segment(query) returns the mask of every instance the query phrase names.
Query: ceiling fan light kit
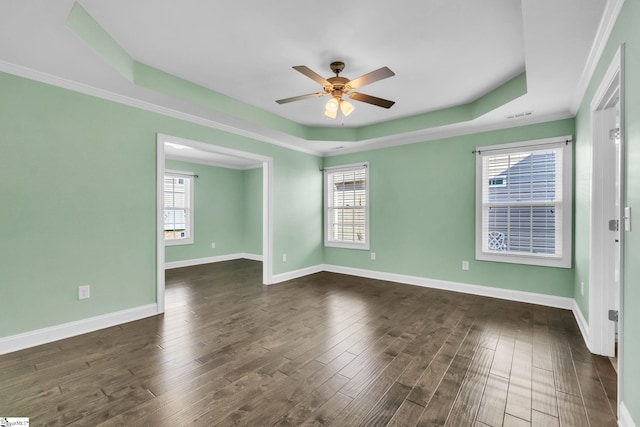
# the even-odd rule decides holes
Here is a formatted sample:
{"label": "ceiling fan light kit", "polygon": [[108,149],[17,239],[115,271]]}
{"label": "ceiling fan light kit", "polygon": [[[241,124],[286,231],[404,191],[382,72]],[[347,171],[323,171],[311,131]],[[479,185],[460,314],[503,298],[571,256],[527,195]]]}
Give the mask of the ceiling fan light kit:
{"label": "ceiling fan light kit", "polygon": [[342,113],[345,117],[352,113],[355,108],[352,104],[346,101],[342,100],[342,102],[340,104],[340,108]]}
{"label": "ceiling fan light kit", "polygon": [[333,97],[326,103],[325,108],[325,116],[330,118],[335,119],[337,115],[339,105],[339,101],[334,97]]}
{"label": "ceiling fan light kit", "polygon": [[305,66],[294,66],[293,68],[313,80],[322,85],[324,92],[317,92],[299,96],[277,100],[277,103],[282,104],[297,101],[314,97],[320,97],[330,95],[331,99],[325,104],[325,116],[332,119],[336,117],[339,109],[345,117],[352,113],[355,108],[352,104],[344,100],[342,96],[346,96],[351,99],[388,109],[396,102],[357,92],[354,91],[361,87],[395,75],[388,67],[383,67],[352,80],[339,76],[339,73],[344,69],[345,63],[337,61],[330,64],[330,69],[337,75],[326,79]]}

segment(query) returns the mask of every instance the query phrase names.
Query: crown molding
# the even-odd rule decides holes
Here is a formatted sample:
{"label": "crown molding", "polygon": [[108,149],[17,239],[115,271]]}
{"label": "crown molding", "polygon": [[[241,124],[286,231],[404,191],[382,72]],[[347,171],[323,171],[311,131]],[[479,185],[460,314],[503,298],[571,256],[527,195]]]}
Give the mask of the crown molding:
{"label": "crown molding", "polygon": [[576,89],[570,108],[571,113],[575,116],[586,93],[589,84],[594,74],[596,68],[605,48],[624,3],[624,0],[608,0],[602,17],[588,57]]}
{"label": "crown molding", "polygon": [[[542,116],[534,116],[489,124],[476,124],[472,121],[464,122],[383,137],[357,141],[359,146],[332,151],[325,151],[315,150],[304,147],[308,140],[285,134],[274,137],[262,133],[266,129],[250,129],[251,124],[247,122],[243,123],[247,128],[230,125],[149,102],[92,86],[22,66],[0,60],[0,71],[14,75],[76,92],[193,123],[292,150],[322,157],[329,157],[390,147],[453,137],[528,125],[574,117],[575,113],[567,112]],[[332,145],[340,144],[340,141],[326,141]]]}
{"label": "crown molding", "polygon": [[529,116],[529,117],[487,124],[475,124],[471,122],[458,123],[442,127],[426,129],[414,132],[386,137],[375,140],[368,140],[373,142],[368,144],[364,147],[345,148],[339,151],[325,152],[323,157],[330,157],[372,150],[435,140],[480,133],[497,130],[513,128],[571,118],[576,116],[570,112],[567,111],[554,114],[539,116]]}
{"label": "crown molding", "polygon": [[285,138],[289,139],[296,138],[301,144],[306,140],[286,135],[278,139],[247,128],[242,128],[222,123],[214,120],[208,119],[167,107],[116,93],[33,69],[0,60],[0,71],[17,76],[91,96],[174,118],[241,136],[304,153],[318,156],[322,156],[322,152],[282,141]]}

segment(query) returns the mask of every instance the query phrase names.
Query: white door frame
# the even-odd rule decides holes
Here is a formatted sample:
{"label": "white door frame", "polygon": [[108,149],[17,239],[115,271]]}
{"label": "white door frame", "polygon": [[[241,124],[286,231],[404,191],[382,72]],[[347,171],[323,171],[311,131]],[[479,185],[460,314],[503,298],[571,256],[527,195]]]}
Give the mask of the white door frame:
{"label": "white door frame", "polygon": [[[589,281],[589,347],[592,352],[613,357],[615,342],[615,324],[608,319],[608,310],[617,306],[619,311],[618,336],[618,354],[622,355],[623,345],[623,314],[624,230],[623,220],[625,199],[624,194],[625,179],[624,162],[625,143],[624,104],[624,43],[617,51],[591,102],[591,191],[590,216]],[[609,241],[613,238],[608,226],[612,210],[608,204],[605,192],[610,188],[602,183],[607,172],[614,176],[611,168],[615,168],[615,157],[605,157],[605,145],[609,140],[610,118],[605,110],[610,109],[613,101],[617,96],[620,112],[620,164],[618,172],[620,207],[612,213],[619,218],[619,243],[620,257],[617,263],[607,254]],[[619,290],[616,301],[605,281],[615,267],[619,269]],[[620,400],[623,366],[623,358],[618,357],[618,399]]]}
{"label": "white door frame", "polygon": [[164,313],[165,271],[165,252],[163,222],[163,187],[165,167],[164,141],[168,141],[205,151],[247,159],[262,163],[263,173],[263,234],[262,238],[263,244],[262,262],[263,266],[263,285],[273,284],[272,247],[273,249],[273,159],[269,157],[210,144],[158,133],[156,142],[157,150],[156,164],[157,176],[157,188],[156,221],[157,235],[156,239],[157,247],[156,253],[157,263],[157,313]]}

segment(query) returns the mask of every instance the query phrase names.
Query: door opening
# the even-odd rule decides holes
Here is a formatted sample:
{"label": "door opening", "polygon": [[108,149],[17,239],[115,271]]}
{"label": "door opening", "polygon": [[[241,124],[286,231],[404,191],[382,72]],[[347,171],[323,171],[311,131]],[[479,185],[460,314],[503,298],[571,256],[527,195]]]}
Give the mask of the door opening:
{"label": "door opening", "polygon": [[591,186],[590,219],[589,278],[589,347],[592,352],[610,357],[618,375],[618,399],[622,388],[623,374],[622,360],[617,358],[623,347],[622,309],[624,260],[624,230],[628,224],[624,217],[624,77],[624,45],[621,44],[591,103]]}
{"label": "door opening", "polygon": [[218,155],[223,157],[247,160],[262,165],[262,211],[262,243],[263,285],[273,284],[272,271],[272,202],[273,162],[271,158],[264,156],[228,148],[166,135],[157,134],[157,156],[156,160],[157,174],[157,214],[156,218],[157,226],[157,249],[156,253],[157,265],[157,313],[164,313],[165,267],[164,223],[163,188],[165,165],[165,143],[167,142]]}

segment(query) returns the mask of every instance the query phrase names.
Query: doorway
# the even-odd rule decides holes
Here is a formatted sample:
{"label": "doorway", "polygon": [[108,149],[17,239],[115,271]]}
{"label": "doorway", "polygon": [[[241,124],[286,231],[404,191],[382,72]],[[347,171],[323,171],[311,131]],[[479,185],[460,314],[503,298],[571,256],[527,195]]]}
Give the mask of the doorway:
{"label": "doorway", "polygon": [[592,352],[611,357],[616,365],[618,376],[618,390],[620,391],[623,377],[621,361],[616,357],[622,351],[623,339],[621,331],[624,253],[624,231],[629,222],[624,219],[624,82],[623,74],[624,66],[624,45],[621,44],[591,103],[591,187],[589,273],[590,282],[589,291],[589,345]]}
{"label": "doorway", "polygon": [[165,168],[165,147],[166,143],[190,148],[206,154],[214,155],[220,162],[227,161],[247,162],[255,164],[261,164],[263,177],[262,182],[262,250],[263,275],[262,282],[265,286],[273,283],[272,272],[272,203],[273,163],[272,158],[251,153],[163,134],[157,134],[157,156],[156,160],[157,180],[157,204],[156,208],[157,248],[156,254],[157,262],[157,313],[164,313],[165,269],[164,220],[163,193],[163,187]]}

